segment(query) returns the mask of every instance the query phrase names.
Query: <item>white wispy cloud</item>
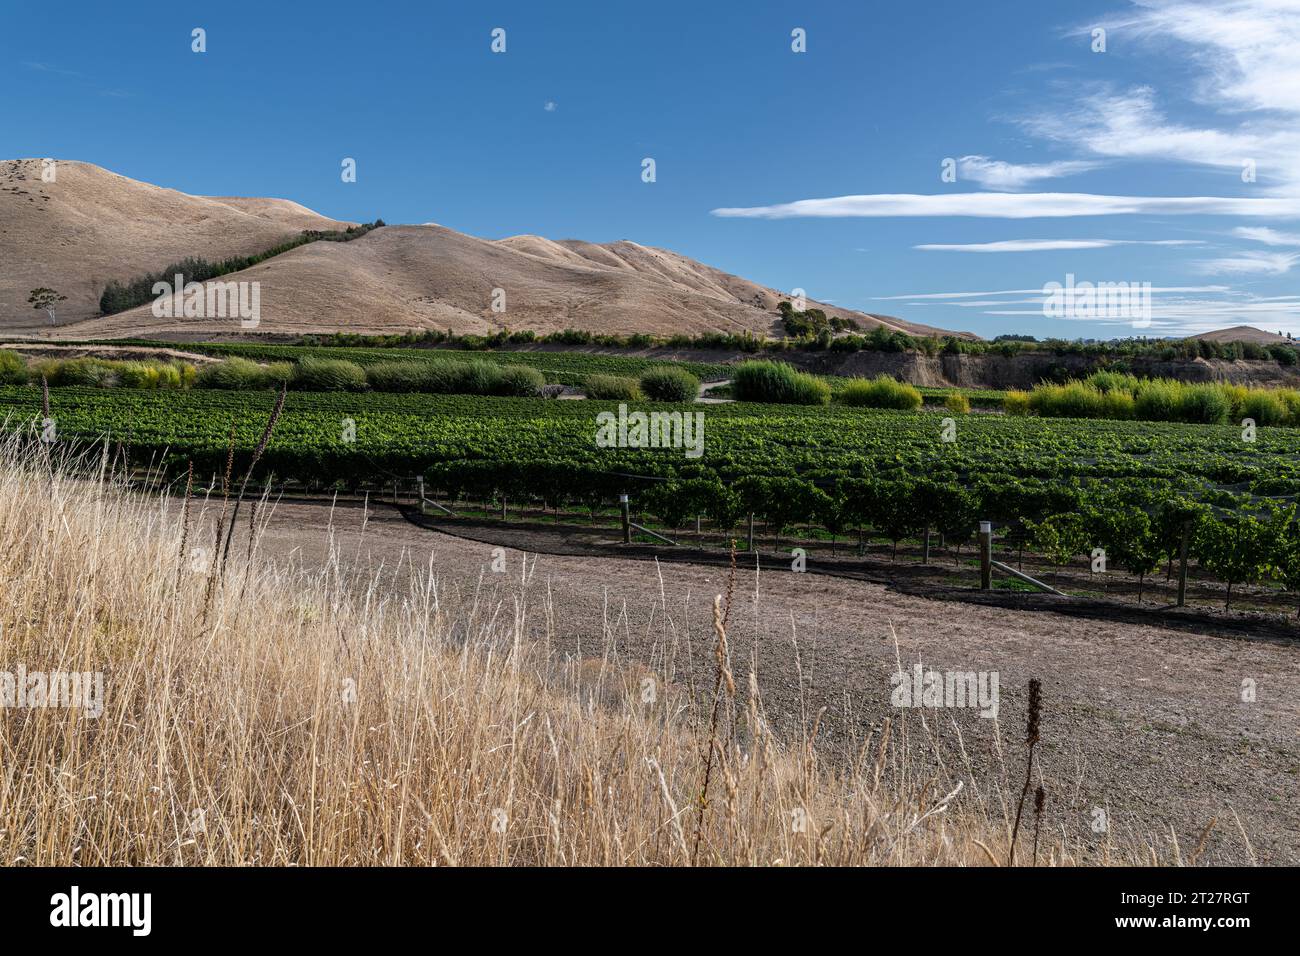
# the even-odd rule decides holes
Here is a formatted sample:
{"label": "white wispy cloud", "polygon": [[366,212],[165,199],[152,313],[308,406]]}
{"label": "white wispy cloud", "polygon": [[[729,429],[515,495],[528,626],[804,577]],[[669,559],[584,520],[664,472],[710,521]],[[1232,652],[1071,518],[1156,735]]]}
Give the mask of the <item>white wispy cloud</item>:
{"label": "white wispy cloud", "polygon": [[[1246,250],[1229,256],[1197,262],[1197,267],[1202,273],[1211,274],[1230,273],[1263,276],[1275,276],[1287,274],[1300,260],[1300,252],[1277,252],[1254,250]],[[1273,247],[1292,248],[1300,249],[1300,234],[1284,232],[1268,227],[1238,227],[1232,231],[1234,236]]]}
{"label": "white wispy cloud", "polygon": [[947,251],[985,253],[1026,252],[1066,250],[1082,250],[1134,245],[1165,246],[1192,246],[1205,244],[1199,240],[1129,240],[1107,239],[1073,240],[1053,239],[1026,240],[1007,240],[979,243],[953,244],[938,244],[934,243],[915,245],[914,249],[928,251]]}
{"label": "white wispy cloud", "polygon": [[[1153,302],[1151,308],[1151,327],[1144,330],[1148,334],[1190,335],[1235,325],[1248,324],[1271,331],[1282,330],[1300,334],[1300,302],[1285,303],[1244,301],[1232,299],[1201,299],[1188,298]],[[988,310],[983,314],[993,316],[1043,316],[1041,307],[1035,308]],[[1113,325],[1117,327],[1132,326],[1131,320],[1122,318],[1112,319],[1080,316],[1077,320]],[[1058,321],[1068,322],[1074,319],[1065,318]]]}
{"label": "white wispy cloud", "polygon": [[966,155],[957,160],[958,181],[971,180],[989,189],[1013,191],[1042,180],[1057,178],[1088,171],[1096,168],[1102,164],[1094,161],[1061,161],[1039,164],[1014,164],[979,155]]}
{"label": "white wispy cloud", "polygon": [[[985,298],[1026,294],[1039,295],[1043,294],[1043,288],[989,291],[974,291],[927,293],[874,297],[878,301],[954,299],[981,297]],[[1227,293],[1232,291],[1230,286],[1222,285],[1206,285],[1204,286],[1172,286],[1166,287],[1154,286],[1149,290],[1154,294],[1217,293]]]}
{"label": "white wispy cloud", "polygon": [[1240,110],[1272,110],[1296,112],[1300,103],[1300,0],[1134,0],[1135,9],[1126,15],[1111,18],[1107,25],[1154,44],[1178,41],[1203,71],[1195,91],[1198,99],[1204,102],[1229,105]]}
{"label": "white wispy cloud", "polygon": [[82,73],[75,71],[53,66],[42,62],[34,62],[28,61],[23,64],[26,68],[37,71],[76,77],[85,77]]}
{"label": "white wispy cloud", "polygon": [[1240,274],[1266,276],[1275,276],[1287,274],[1300,259],[1300,253],[1265,252],[1252,250],[1241,252],[1231,256],[1201,261],[1195,265],[1204,274]]}
{"label": "white wispy cloud", "polygon": [[82,81],[82,85],[89,86],[101,95],[116,98],[125,98],[133,96],[131,92],[118,88],[104,87],[93,78],[74,70],[65,69],[42,62],[32,61],[27,61],[22,64],[28,69],[39,72],[75,78]]}
{"label": "white wispy cloud", "polygon": [[[1151,48],[1163,49],[1192,64],[1198,74],[1191,91],[1192,99],[1213,111],[1214,121],[1197,124],[1172,121],[1158,105],[1156,91],[1145,85],[1122,91],[1099,88],[1077,100],[1074,108],[1028,117],[1023,123],[1030,132],[1101,157],[1169,161],[1241,171],[1247,159],[1254,164],[1260,186],[1278,194],[1300,194],[1300,0],[1135,0],[1134,10],[1102,22],[1112,34]],[[1076,32],[1087,33],[1094,23]]]}
{"label": "white wispy cloud", "polygon": [[1226,130],[1191,126],[1170,121],[1156,103],[1156,93],[1151,87],[1136,87],[1122,92],[1102,87],[1083,96],[1072,107],[1024,118],[1020,124],[1030,133],[1054,142],[1071,145],[1107,157],[1209,166],[1242,172],[1248,160],[1253,161],[1255,176],[1266,181],[1283,179],[1288,175],[1285,164],[1277,162],[1296,139],[1290,131],[1241,127]]}
{"label": "white wispy cloud", "polygon": [[[1260,296],[1225,285],[1151,286],[1151,326],[1142,330],[1147,334],[1187,335],[1240,324],[1249,324],[1270,330],[1282,330],[1300,334],[1300,295]],[[942,292],[880,297],[885,300],[906,300],[914,307],[933,306],[975,309],[988,316],[1047,318],[1045,307],[1051,294],[1044,288],[988,291]],[[1062,322],[1083,321],[1113,325],[1118,329],[1132,326],[1131,319],[1081,314],[1057,319]]]}
{"label": "white wispy cloud", "polygon": [[1239,227],[1233,230],[1235,236],[1263,243],[1271,246],[1300,247],[1300,234],[1294,233],[1284,233],[1268,227]]}
{"label": "white wispy cloud", "polygon": [[778,219],[802,217],[838,218],[843,217],[940,217],[949,216],[1018,219],[1140,214],[1155,215],[1204,214],[1287,219],[1300,218],[1300,196],[1248,197],[1153,197],[1102,195],[1083,193],[953,193],[943,194],[865,194],[800,200],[769,206],[716,208],[711,213],[718,217]]}

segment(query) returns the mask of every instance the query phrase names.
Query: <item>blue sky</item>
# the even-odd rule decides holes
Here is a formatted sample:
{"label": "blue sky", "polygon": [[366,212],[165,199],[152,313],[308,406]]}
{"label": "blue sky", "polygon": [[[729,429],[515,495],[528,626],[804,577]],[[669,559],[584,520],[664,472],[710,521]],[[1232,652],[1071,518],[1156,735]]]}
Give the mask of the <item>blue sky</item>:
{"label": "blue sky", "polygon": [[[1183,334],[1242,323],[1300,332],[1300,0],[1178,0],[880,4],[836,3],[340,3],[322,0],[309,6],[266,3],[11,4],[0,40],[0,155],[86,160],[131,177],[197,194],[282,196],[338,218],[441,224],[489,239],[522,233],[600,241],[626,239],[672,249],[759,282],[851,307],[986,335],[1014,332],[1071,337]],[[1043,316],[1041,289],[1073,273],[1077,281],[1142,282],[1153,286],[1152,324]],[[345,156],[357,160],[357,182],[340,181]],[[191,52],[193,28],[206,29],[207,52]],[[491,30],[506,30],[506,52],[493,54]],[[645,157],[656,160],[656,182],[641,181]],[[791,50],[795,28],[806,30],[806,53]],[[941,181],[944,159],[954,160],[956,182]],[[1105,29],[1105,52],[1095,52],[1094,28]]]}

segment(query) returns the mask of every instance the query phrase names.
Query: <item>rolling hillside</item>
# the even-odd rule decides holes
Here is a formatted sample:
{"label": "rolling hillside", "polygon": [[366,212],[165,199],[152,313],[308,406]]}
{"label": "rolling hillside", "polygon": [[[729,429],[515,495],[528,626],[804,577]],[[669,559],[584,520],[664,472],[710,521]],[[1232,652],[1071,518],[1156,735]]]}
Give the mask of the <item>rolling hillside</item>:
{"label": "rolling hillside", "polygon": [[1283,344],[1295,344],[1294,340],[1274,332],[1270,332],[1248,325],[1242,325],[1233,327],[1199,334],[1189,337],[1193,339],[1225,343],[1232,342],[1248,342],[1262,345]]}
{"label": "rolling hillside", "polygon": [[289,200],[199,197],[139,182],[87,163],[58,160],[54,182],[42,182],[42,162],[37,159],[0,161],[0,317],[0,329],[7,331],[48,328],[46,317],[26,303],[30,290],[40,286],[52,287],[68,297],[58,310],[60,325],[97,316],[99,297],[108,281],[133,279],[191,255],[213,260],[266,250],[306,229],[337,229],[349,225],[321,216]]}
{"label": "rolling hillside", "polygon": [[[770,333],[778,329],[776,307],[784,294],[672,252],[625,241],[603,244],[529,236],[484,240],[434,224],[385,227],[348,243],[319,242],[299,247],[221,280],[260,282],[261,316],[258,333],[350,332],[376,333],[433,328],[480,334],[505,327],[546,332],[575,328],[596,332],[666,334],[717,331]],[[97,298],[107,282],[131,280],[191,255],[211,259],[263,251],[304,229],[330,229],[344,226],[288,200],[196,197],[136,182],[84,163],[60,163],[57,183],[41,183],[39,160],[24,160],[0,166],[1,259],[18,267],[0,279],[0,329],[85,338],[168,334],[186,336],[219,335],[241,331],[234,319],[157,319],[148,306],[97,318]],[[69,296],[55,329],[25,303],[29,289],[48,285]],[[852,317],[865,329],[880,325],[914,334],[943,331],[884,316],[873,316],[822,305],[828,314]],[[504,289],[505,312],[493,312],[493,289]]]}

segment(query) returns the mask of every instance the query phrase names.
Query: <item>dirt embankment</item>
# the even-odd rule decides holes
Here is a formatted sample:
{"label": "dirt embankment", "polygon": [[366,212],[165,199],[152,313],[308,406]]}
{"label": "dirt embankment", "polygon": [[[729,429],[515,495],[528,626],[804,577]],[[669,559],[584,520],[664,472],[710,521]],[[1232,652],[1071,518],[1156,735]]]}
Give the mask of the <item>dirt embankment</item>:
{"label": "dirt embankment", "polygon": [[[913,352],[891,353],[868,351],[849,353],[791,351],[772,356],[818,374],[846,376],[873,376],[884,373],[918,386],[1006,389],[1029,389],[1043,381],[1083,377],[1100,367],[1097,359],[1081,356],[1060,356],[1049,353],[1028,353],[1010,357],[992,354],[928,356]],[[1300,367],[1286,368],[1271,360],[1247,360],[1233,361],[1201,359],[1170,361],[1134,357],[1125,361],[1132,372],[1141,376],[1172,378],[1190,382],[1222,381],[1248,385],[1300,387]],[[635,350],[587,347],[575,351],[656,359],[716,363],[733,363],[769,356],[734,351],[655,348]],[[575,350],[553,346],[533,346],[530,350],[547,351]]]}
{"label": "dirt embankment", "polygon": [[[823,374],[872,376],[884,372],[919,386],[1009,389],[1028,389],[1042,381],[1085,376],[1098,367],[1098,360],[1083,356],[1060,356],[1049,353],[1031,353],[1010,357],[998,355],[951,355],[927,356],[915,353],[858,352],[847,354],[821,353],[789,353],[789,360],[808,370]],[[1190,382],[1218,381],[1261,386],[1300,386],[1300,367],[1286,368],[1273,361],[1234,361],[1197,359],[1171,361],[1143,358],[1126,359],[1128,369],[1139,376],[1172,378]]]}
{"label": "dirt embankment", "polygon": [[197,353],[166,348],[153,348],[141,346],[119,346],[102,344],[91,346],[67,345],[0,340],[0,348],[18,352],[30,358],[93,358],[124,361],[156,360],[161,361],[177,360],[197,365],[209,364],[219,361],[218,358]]}

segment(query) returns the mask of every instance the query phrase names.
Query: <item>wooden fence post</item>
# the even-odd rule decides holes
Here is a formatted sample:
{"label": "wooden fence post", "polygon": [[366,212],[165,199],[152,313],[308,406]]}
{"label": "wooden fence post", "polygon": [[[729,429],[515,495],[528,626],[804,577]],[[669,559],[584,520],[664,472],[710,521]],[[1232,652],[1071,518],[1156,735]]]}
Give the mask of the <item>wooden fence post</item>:
{"label": "wooden fence post", "polygon": [[755,516],[753,512],[749,513],[748,532],[748,551],[752,553],[754,550],[754,532]]}
{"label": "wooden fence post", "polygon": [[626,494],[620,494],[619,498],[622,522],[623,540],[624,544],[631,544],[631,532],[630,513],[629,496]]}
{"label": "wooden fence post", "polygon": [[981,590],[991,590],[992,562],[992,542],[993,538],[991,522],[981,521],[979,525],[979,540],[981,563]]}
{"label": "wooden fence post", "polygon": [[1185,521],[1183,525],[1179,553],[1179,574],[1177,596],[1177,607],[1185,606],[1187,578],[1187,563],[1191,525],[1191,521]]}

